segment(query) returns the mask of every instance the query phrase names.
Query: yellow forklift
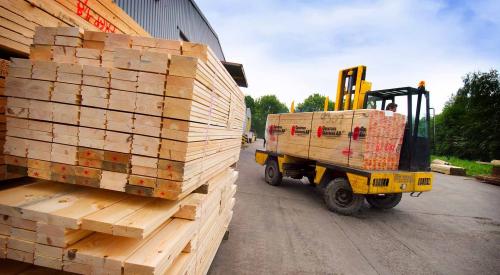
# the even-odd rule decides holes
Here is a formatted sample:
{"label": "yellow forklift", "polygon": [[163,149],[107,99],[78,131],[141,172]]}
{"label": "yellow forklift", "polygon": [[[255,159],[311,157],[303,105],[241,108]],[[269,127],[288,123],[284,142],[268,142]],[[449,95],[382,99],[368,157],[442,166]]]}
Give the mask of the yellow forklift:
{"label": "yellow forklift", "polygon": [[[307,177],[311,185],[319,187],[324,193],[324,199],[327,206],[330,210],[340,214],[351,215],[359,211],[365,200],[375,209],[389,209],[398,205],[402,198],[402,193],[409,193],[413,197],[418,197],[421,193],[432,189],[433,176],[430,170],[430,153],[429,122],[430,116],[429,93],[425,88],[425,82],[420,82],[418,88],[404,87],[371,91],[371,83],[365,81],[366,71],[366,66],[359,66],[339,71],[337,94],[335,104],[335,111],[363,109],[376,109],[385,110],[387,105],[391,103],[406,105],[407,117],[398,171],[379,171],[365,170],[308,159],[304,159],[265,150],[256,150],[255,155],[256,162],[265,166],[265,180],[268,184],[276,186],[281,184],[283,176],[298,179]],[[325,112],[328,106],[325,102]]]}

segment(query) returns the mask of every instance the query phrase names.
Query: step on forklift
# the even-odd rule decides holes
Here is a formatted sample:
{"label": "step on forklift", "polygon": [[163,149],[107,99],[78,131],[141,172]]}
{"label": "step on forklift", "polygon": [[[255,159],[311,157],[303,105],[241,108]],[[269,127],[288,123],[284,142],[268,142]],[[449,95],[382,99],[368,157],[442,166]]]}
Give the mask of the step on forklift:
{"label": "step on forklift", "polygon": [[[429,133],[430,119],[429,92],[425,88],[425,82],[420,82],[417,88],[405,87],[371,91],[371,82],[365,81],[366,71],[365,65],[341,70],[339,74],[338,85],[334,111],[365,109],[375,109],[386,110],[386,107],[392,107],[396,104],[406,105],[407,118],[402,145],[398,170],[394,171],[372,171],[295,157],[264,150],[256,150],[255,155],[256,162],[265,166],[265,180],[268,184],[276,186],[281,184],[283,177],[288,177],[299,179],[306,177],[312,186],[317,186],[324,194],[324,199],[327,206],[331,211],[345,215],[352,215],[359,211],[365,200],[375,209],[390,209],[398,205],[402,198],[402,193],[408,193],[413,197],[418,197],[424,192],[432,190],[433,175],[430,171],[430,142]],[[325,102],[325,112],[328,106]],[[266,124],[266,136],[268,133]]]}

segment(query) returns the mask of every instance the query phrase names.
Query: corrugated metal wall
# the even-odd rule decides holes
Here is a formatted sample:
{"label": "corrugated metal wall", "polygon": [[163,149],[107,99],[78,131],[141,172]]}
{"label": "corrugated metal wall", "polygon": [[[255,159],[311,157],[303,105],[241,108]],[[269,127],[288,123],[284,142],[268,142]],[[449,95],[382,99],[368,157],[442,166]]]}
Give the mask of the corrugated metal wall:
{"label": "corrugated metal wall", "polygon": [[180,39],[180,30],[187,37],[189,41],[203,43],[209,45],[219,59],[225,61],[224,55],[217,36],[201,12],[192,0],[115,0],[113,1],[126,12],[147,31],[154,37],[169,39]]}

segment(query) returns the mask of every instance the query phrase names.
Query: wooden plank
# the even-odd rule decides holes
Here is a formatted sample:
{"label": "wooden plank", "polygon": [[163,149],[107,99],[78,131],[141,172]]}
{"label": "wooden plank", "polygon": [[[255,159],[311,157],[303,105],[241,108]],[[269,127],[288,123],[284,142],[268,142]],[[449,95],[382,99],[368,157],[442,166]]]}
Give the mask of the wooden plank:
{"label": "wooden plank", "polygon": [[124,274],[160,274],[165,272],[193,236],[197,227],[195,222],[181,219],[174,219],[156,234],[128,258],[124,264]]}
{"label": "wooden plank", "polygon": [[63,263],[62,259],[48,257],[40,255],[35,255],[34,258],[34,265],[39,266],[45,267],[58,270],[62,270],[63,264]]}
{"label": "wooden plank", "polygon": [[65,264],[70,262],[87,265],[92,270],[104,269],[111,270],[117,270],[121,271],[124,260],[141,246],[149,240],[147,239],[138,239],[115,236],[99,233],[97,233],[71,246],[66,249],[63,258]]}
{"label": "wooden plank", "polygon": [[143,238],[152,233],[155,229],[178,211],[179,207],[179,202],[159,199],[157,199],[147,204],[147,205],[121,220],[113,226],[113,234],[115,235],[133,238]]}
{"label": "wooden plank", "polygon": [[10,230],[10,237],[15,239],[22,240],[29,242],[35,242],[36,240],[36,233],[35,231],[27,230],[19,228],[11,227]]}
{"label": "wooden plank", "polygon": [[43,256],[62,260],[63,254],[64,253],[63,248],[54,246],[46,245],[38,243],[35,243],[35,256]]}
{"label": "wooden plank", "polygon": [[78,229],[81,223],[81,219],[85,216],[105,207],[113,204],[127,197],[126,194],[118,192],[106,191],[95,189],[84,189],[56,198],[43,201],[24,208],[22,215],[25,218],[54,225],[62,226],[73,229]]}
{"label": "wooden plank", "polygon": [[184,274],[192,274],[188,272],[193,266],[194,268],[194,259],[195,261],[194,253],[188,253],[182,252],[173,262],[171,266],[170,266],[165,274],[167,275]]}
{"label": "wooden plank", "polygon": [[131,196],[121,201],[103,209],[89,215],[83,218],[81,227],[84,229],[109,234],[113,234],[113,225],[128,216],[139,210],[152,201],[152,199],[135,196]]}
{"label": "wooden plank", "polygon": [[127,183],[128,179],[128,173],[124,173],[107,171],[103,171],[99,187],[103,189],[125,192],[125,187]]}
{"label": "wooden plank", "polygon": [[64,248],[77,242],[93,233],[94,232],[86,230],[78,229],[65,229],[64,227],[46,224],[47,223],[38,222],[37,226],[36,243],[44,245],[51,247],[39,247],[39,249],[45,248],[44,252],[40,252],[43,254],[51,257],[55,256],[54,253],[57,253],[58,249]]}
{"label": "wooden plank", "polygon": [[14,216],[9,218],[10,224],[13,227],[34,231],[36,230],[36,221],[35,221],[24,219],[17,217]]}
{"label": "wooden plank", "polygon": [[17,239],[13,237],[11,237],[10,239],[9,237],[7,244],[7,248],[21,251],[30,253],[34,253],[35,243],[33,242],[20,239]]}
{"label": "wooden plank", "polygon": [[77,189],[74,186],[39,180],[34,183],[0,191],[0,213],[11,216],[17,217],[21,217],[21,208],[55,197],[61,196]]}
{"label": "wooden plank", "polygon": [[34,254],[29,252],[19,251],[21,250],[9,249],[8,247],[7,251],[6,258],[18,261],[32,264],[34,260]]}

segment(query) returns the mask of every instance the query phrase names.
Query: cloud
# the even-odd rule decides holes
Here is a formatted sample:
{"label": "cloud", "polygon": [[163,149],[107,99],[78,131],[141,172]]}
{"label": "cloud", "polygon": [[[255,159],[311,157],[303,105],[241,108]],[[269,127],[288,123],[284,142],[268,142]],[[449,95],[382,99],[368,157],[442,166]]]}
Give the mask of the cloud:
{"label": "cloud", "polygon": [[198,0],[198,4],[219,36],[227,60],[243,63],[250,87],[243,92],[256,97],[272,93],[289,105],[293,99],[298,103],[315,91],[335,98],[338,70],[362,64],[368,67],[367,80],[372,82],[374,90],[402,86],[416,86],[421,79],[426,81],[428,90],[432,92],[431,103],[439,113],[448,98],[462,85],[462,76],[472,71],[500,68],[500,35],[499,4],[494,1],[302,1],[280,1]]}

